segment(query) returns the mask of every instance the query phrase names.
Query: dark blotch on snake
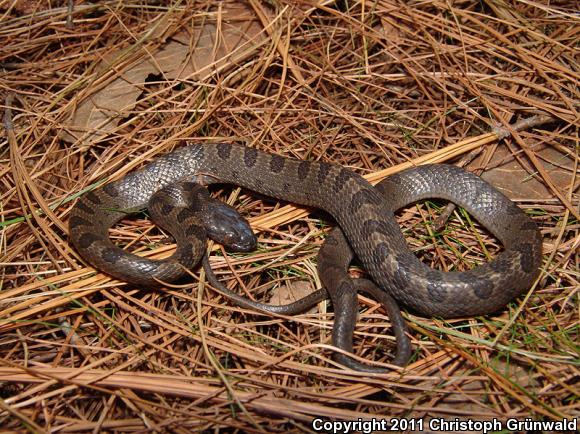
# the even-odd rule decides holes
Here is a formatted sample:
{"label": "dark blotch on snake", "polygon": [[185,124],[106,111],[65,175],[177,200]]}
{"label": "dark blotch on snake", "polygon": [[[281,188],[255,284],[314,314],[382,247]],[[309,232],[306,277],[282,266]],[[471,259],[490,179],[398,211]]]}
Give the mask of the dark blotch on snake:
{"label": "dark blotch on snake", "polygon": [[374,251],[375,252],[374,257],[378,259],[379,261],[386,262],[386,260],[385,260],[388,256],[392,254],[392,250],[388,244],[388,243],[384,242],[380,242],[376,247]]}
{"label": "dark blotch on snake", "polygon": [[203,227],[199,225],[195,224],[190,224],[185,231],[188,236],[197,238],[198,239],[203,238],[205,235],[205,231]]}
{"label": "dark blotch on snake", "polygon": [[81,199],[82,200],[78,201],[76,207],[78,208],[86,214],[93,215],[95,211],[94,209],[89,206]]}
{"label": "dark blotch on snake", "polygon": [[103,187],[103,191],[111,197],[116,197],[119,195],[119,191],[118,190],[115,186],[114,184],[108,184]]}
{"label": "dark blotch on snake", "polygon": [[360,208],[366,204],[373,205],[377,205],[380,203],[379,196],[369,189],[361,189],[352,196],[351,202],[349,206],[349,213],[353,214],[357,213],[360,209]]}
{"label": "dark blotch on snake", "polygon": [[194,213],[188,209],[187,208],[183,208],[185,209],[180,210],[178,214],[177,215],[177,219],[179,223],[182,223],[187,219],[191,217],[194,217]]}
{"label": "dark blotch on snake", "polygon": [[[510,262],[507,258],[499,257],[494,260],[490,262],[490,267],[495,271],[502,274],[507,273],[511,270]],[[470,283],[469,279],[466,283]]]}
{"label": "dark blotch on snake", "polygon": [[244,151],[244,163],[247,168],[251,168],[252,167],[256,164],[258,152],[256,149],[252,148],[245,148]]}
{"label": "dark blotch on snake", "polygon": [[274,173],[280,173],[283,169],[285,165],[285,158],[279,155],[273,154],[270,159],[270,165],[269,163],[270,170]]}
{"label": "dark blotch on snake", "polygon": [[416,258],[412,252],[404,252],[396,255],[395,258],[397,265],[393,277],[395,285],[400,288],[404,288],[408,286],[410,279],[410,266]]}
{"label": "dark blotch on snake", "polygon": [[91,202],[96,205],[100,205],[102,203],[100,197],[99,199],[98,195],[91,191],[85,197]]}
{"label": "dark blotch on snake", "polygon": [[122,257],[122,252],[117,249],[113,248],[105,248],[101,253],[101,258],[105,261],[109,263],[115,263],[119,261]]}
{"label": "dark blotch on snake", "polygon": [[523,231],[536,230],[537,228],[537,226],[535,222],[531,220],[527,219],[521,224],[519,229]]}
{"label": "dark blotch on snake", "polygon": [[526,273],[530,273],[534,268],[534,259],[535,253],[533,249],[533,245],[530,243],[521,243],[513,248],[520,253],[520,263],[522,270]]}
{"label": "dark blotch on snake", "polygon": [[80,226],[93,226],[92,222],[89,221],[81,217],[75,215],[70,218],[69,223],[69,228],[74,229]]}
{"label": "dark blotch on snake", "polygon": [[328,175],[332,167],[331,165],[327,163],[323,162],[319,163],[318,175],[317,176],[318,182],[323,183]]}
{"label": "dark blotch on snake", "polygon": [[390,229],[385,221],[379,221],[370,219],[364,221],[362,227],[362,232],[365,237],[370,237],[374,233],[378,233],[388,237],[391,233]]}
{"label": "dark blotch on snake", "polygon": [[99,235],[91,233],[83,233],[79,238],[79,246],[82,248],[87,248],[91,246],[94,242],[99,241],[102,239]]}
{"label": "dark blotch on snake", "polygon": [[172,212],[174,208],[174,206],[168,203],[164,202],[163,202],[160,207],[161,211],[164,215],[166,215]]}
{"label": "dark blotch on snake", "polygon": [[333,188],[334,193],[338,193],[342,190],[344,186],[350,179],[354,178],[354,174],[348,170],[341,168],[341,169],[338,175],[335,179],[334,183]]}
{"label": "dark blotch on snake", "polygon": [[189,243],[185,243],[182,248],[180,248],[177,254],[178,260],[181,264],[187,267],[191,267],[194,259],[193,252],[194,248],[193,244]]}
{"label": "dark blotch on snake", "polygon": [[206,191],[198,190],[194,196],[192,201],[188,203],[188,209],[195,213],[201,211],[207,207],[207,200],[209,196]]}
{"label": "dark blotch on snake", "polygon": [[483,300],[488,299],[491,295],[493,291],[493,282],[481,276],[479,277],[481,278],[470,281],[470,285],[477,297]]}
{"label": "dark blotch on snake", "polygon": [[229,159],[231,152],[232,148],[231,144],[223,143],[221,143],[217,145],[217,152],[220,159],[225,160]]}
{"label": "dark blotch on snake", "polygon": [[310,161],[301,161],[298,165],[297,173],[300,180],[304,180],[308,175],[312,164]]}

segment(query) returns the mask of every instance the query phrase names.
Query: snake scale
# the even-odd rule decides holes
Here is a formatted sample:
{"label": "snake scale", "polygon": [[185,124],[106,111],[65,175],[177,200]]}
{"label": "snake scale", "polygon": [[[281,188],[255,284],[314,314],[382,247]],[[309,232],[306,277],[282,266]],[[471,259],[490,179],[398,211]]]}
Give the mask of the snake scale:
{"label": "snake scale", "polygon": [[[191,241],[181,242],[172,258],[162,261],[154,261],[127,253],[109,241],[108,229],[127,213],[145,208],[154,194],[162,188],[180,181],[197,181],[235,184],[277,199],[322,209],[334,217],[364,268],[379,287],[398,301],[421,315],[447,318],[478,315],[497,311],[530,286],[538,274],[541,260],[541,236],[536,224],[511,201],[480,178],[453,166],[443,165],[421,166],[388,178],[375,188],[357,174],[340,166],[323,162],[297,160],[239,145],[221,143],[217,144],[191,144],[165,155],[118,181],[108,184],[81,197],[73,207],[69,224],[71,240],[84,259],[97,268],[121,280],[144,286],[156,286],[161,281],[172,281],[184,274],[183,266],[190,268],[201,259],[203,252],[197,253]],[[442,272],[426,266],[410,251],[394,216],[395,210],[411,202],[434,197],[450,200],[463,207],[502,242],[504,250],[491,261],[466,272]],[[196,224],[190,224],[183,229],[184,236],[195,239],[200,230]],[[175,218],[186,223],[190,220],[191,212],[181,211]],[[167,205],[161,212],[171,214],[171,206]]]}

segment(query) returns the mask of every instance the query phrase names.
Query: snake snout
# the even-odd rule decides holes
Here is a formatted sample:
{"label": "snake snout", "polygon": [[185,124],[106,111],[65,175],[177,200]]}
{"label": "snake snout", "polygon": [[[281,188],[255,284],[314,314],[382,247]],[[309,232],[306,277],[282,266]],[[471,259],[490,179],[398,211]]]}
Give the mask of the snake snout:
{"label": "snake snout", "polygon": [[257,240],[255,236],[248,226],[249,232],[245,230],[235,235],[228,236],[228,242],[223,244],[230,250],[237,252],[250,252],[255,250],[257,246]]}

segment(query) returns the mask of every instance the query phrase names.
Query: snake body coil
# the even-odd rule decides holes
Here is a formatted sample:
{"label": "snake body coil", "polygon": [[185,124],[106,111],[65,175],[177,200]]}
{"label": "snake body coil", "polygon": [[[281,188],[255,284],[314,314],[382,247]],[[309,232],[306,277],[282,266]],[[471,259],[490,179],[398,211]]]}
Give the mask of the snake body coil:
{"label": "snake body coil", "polygon": [[[160,281],[171,281],[183,273],[182,266],[191,267],[199,258],[193,257],[191,245],[180,246],[172,257],[164,261],[153,261],[130,254],[112,244],[108,238],[108,229],[128,212],[146,208],[150,198],[161,188],[179,181],[192,181],[200,178],[238,185],[281,200],[323,209],[332,215],[344,232],[352,248],[376,284],[403,304],[426,316],[454,317],[480,315],[498,310],[528,287],[538,275],[541,258],[541,237],[536,225],[514,203],[478,177],[453,166],[441,165],[421,166],[389,178],[381,183],[380,191],[358,175],[340,166],[321,162],[301,161],[233,144],[193,144],[159,158],[138,171],[128,174],[125,178],[84,195],[73,208],[69,224],[72,242],[84,258],[95,267],[115,277],[135,284],[156,285]],[[429,268],[410,251],[394,217],[394,211],[407,203],[429,197],[437,197],[450,200],[465,208],[504,244],[504,250],[494,260],[466,272],[443,272]],[[185,212],[182,220],[189,220]]]}

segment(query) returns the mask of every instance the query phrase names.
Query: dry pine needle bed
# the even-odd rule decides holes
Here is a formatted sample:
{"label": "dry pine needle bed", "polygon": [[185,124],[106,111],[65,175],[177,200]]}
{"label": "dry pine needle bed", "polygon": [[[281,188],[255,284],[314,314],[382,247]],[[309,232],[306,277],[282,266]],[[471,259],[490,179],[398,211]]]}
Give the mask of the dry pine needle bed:
{"label": "dry pine needle bed", "polygon": [[[494,421],[520,420],[571,421],[578,417],[579,224],[578,57],[579,18],[572,2],[487,1],[429,2],[378,1],[234,2],[40,2],[0,1],[0,104],[4,113],[0,155],[1,252],[0,269],[0,427],[15,432],[187,432],[206,430],[286,432],[311,430],[313,419],[344,420],[406,418],[416,422],[398,426],[406,432],[428,427],[431,420]],[[412,362],[404,369],[393,367],[388,374],[372,375],[346,370],[332,360],[333,307],[328,301],[297,317],[265,316],[235,306],[210,287],[198,268],[189,280],[155,291],[130,286],[102,274],[82,262],[67,238],[69,212],[77,197],[187,143],[231,141],[293,158],[338,163],[374,181],[419,163],[450,162],[482,176],[514,200],[539,225],[543,238],[543,270],[532,288],[497,314],[446,321],[405,312],[413,346]],[[259,250],[245,254],[226,254],[220,246],[212,246],[211,264],[221,281],[241,294],[272,304],[286,303],[320,287],[315,255],[333,223],[324,213],[274,201],[235,187],[219,186],[211,191],[247,217],[258,234]],[[498,254],[502,244],[461,209],[448,209],[443,201],[429,200],[401,210],[396,216],[414,253],[427,265],[445,271],[468,270]],[[394,347],[389,318],[376,301],[360,295],[354,348],[358,359],[388,367]],[[142,213],[124,219],[109,232],[115,244],[155,259],[169,256],[174,248],[173,240]],[[352,276],[363,276],[365,270],[354,266]]]}

